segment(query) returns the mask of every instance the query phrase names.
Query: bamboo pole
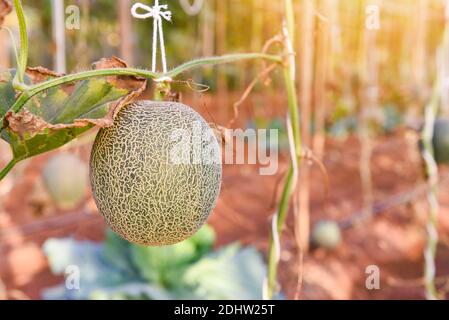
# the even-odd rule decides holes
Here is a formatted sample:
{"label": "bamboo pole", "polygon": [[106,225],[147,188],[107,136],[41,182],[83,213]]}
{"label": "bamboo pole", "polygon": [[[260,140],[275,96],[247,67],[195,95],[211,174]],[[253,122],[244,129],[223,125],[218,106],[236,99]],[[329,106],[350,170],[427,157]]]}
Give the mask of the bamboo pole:
{"label": "bamboo pole", "polygon": [[202,56],[206,57],[214,55],[214,44],[215,46],[214,35],[215,35],[212,27],[210,27],[214,25],[214,13],[211,1],[205,1],[203,9],[203,12],[200,17],[200,22],[202,33]]}
{"label": "bamboo pole", "polygon": [[[303,0],[300,7],[301,18],[299,56],[300,73],[299,78],[299,103],[301,107],[302,115],[301,121],[302,131],[302,141],[304,146],[311,146],[312,142],[311,132],[313,79],[314,44],[315,6],[313,0]],[[307,166],[303,166],[300,171],[299,176],[300,185],[299,186],[299,212],[296,221],[298,233],[298,240],[305,253],[309,250],[310,223],[310,214],[309,191],[310,185],[309,176],[310,174]]]}
{"label": "bamboo pole", "polygon": [[427,88],[427,63],[428,59],[427,54],[428,23],[429,9],[429,5],[428,0],[418,0],[416,7],[416,19],[413,24],[415,27],[413,31],[413,41],[412,60],[413,66],[412,70],[413,84],[418,95],[418,99],[422,101],[426,98],[427,93],[425,88]]}
{"label": "bamboo pole", "polygon": [[52,0],[52,15],[53,39],[55,46],[56,52],[54,56],[54,70],[59,73],[66,73],[66,55],[65,32],[65,19],[64,0]]}
{"label": "bamboo pole", "polygon": [[0,30],[0,69],[6,69],[10,68],[11,64],[10,55],[11,57],[11,48],[10,41],[11,41],[6,30]]}
{"label": "bamboo pole", "polygon": [[[227,48],[226,40],[227,34],[227,12],[229,4],[228,1],[216,0],[215,2],[217,15],[216,24],[217,22],[216,31],[217,35],[216,48],[217,54],[221,55],[225,53]],[[217,91],[219,99],[220,110],[221,116],[220,118],[224,119],[228,119],[228,104],[229,100],[227,96],[227,80],[226,76],[224,72],[219,72],[220,68],[218,68]]]}
{"label": "bamboo pole", "polygon": [[[313,141],[313,150],[316,156],[321,159],[324,153],[325,139],[325,126],[326,108],[328,104],[328,98],[326,88],[330,64],[330,57],[332,57],[331,36],[332,20],[327,18],[328,21],[318,20],[317,37],[316,59],[315,66],[314,99],[315,112],[314,113],[315,129]],[[326,18],[326,17],[330,17],[332,10],[334,0],[321,0],[318,7],[320,14]]]}
{"label": "bamboo pole", "polygon": [[[331,50],[332,54],[330,57],[331,63],[331,67],[333,70],[342,52],[342,32],[340,22],[340,4],[339,0],[330,0],[328,7],[328,18],[330,26],[331,40]],[[332,76],[332,72],[329,76],[330,77]]]}
{"label": "bamboo pole", "polygon": [[90,60],[91,50],[89,46],[88,41],[90,29],[90,5],[89,0],[81,0],[81,29],[77,33],[77,41],[75,50],[77,58],[75,63],[77,63],[75,68],[78,70],[83,70],[89,67],[91,62]]}
{"label": "bamboo pole", "polygon": [[[443,37],[443,45],[441,49],[441,60],[440,64],[441,66],[439,69],[441,73],[441,78],[442,80],[440,84],[440,88],[441,104],[440,108],[442,116],[449,116],[449,32],[444,32]],[[445,0],[445,28],[447,29],[449,25],[449,0]]]}
{"label": "bamboo pole", "polygon": [[193,3],[189,0],[179,0],[180,4],[185,13],[190,16],[195,16],[199,14],[204,5],[205,0],[194,0]]}
{"label": "bamboo pole", "polygon": [[134,65],[134,58],[133,54],[134,50],[133,45],[133,35],[132,20],[130,12],[131,0],[119,0],[118,6],[117,6],[119,18],[120,38],[121,38],[120,49],[120,54],[122,59],[126,61],[128,65]]}
{"label": "bamboo pole", "polygon": [[[284,0],[285,14],[285,26],[283,27],[284,43],[284,49],[289,58],[284,61],[283,68],[284,80],[286,88],[288,103],[288,120],[287,125],[289,133],[289,137],[291,157],[291,163],[286,176],[282,193],[277,212],[274,215],[272,222],[272,227],[269,244],[268,257],[268,269],[266,282],[264,288],[264,299],[273,299],[274,295],[278,292],[277,273],[281,255],[281,243],[282,233],[288,214],[291,200],[297,198],[296,190],[298,179],[298,172],[301,162],[302,146],[296,80],[296,63],[293,50],[294,50],[295,19],[293,7],[293,0]],[[302,274],[302,256],[304,251],[300,243],[298,245],[300,259],[298,283],[301,284]],[[300,285],[298,285],[298,290],[297,295],[299,296]]]}
{"label": "bamboo pole", "polygon": [[426,225],[427,237],[427,243],[424,252],[424,280],[427,300],[436,300],[440,298],[435,284],[436,272],[436,257],[439,238],[438,231],[439,207],[438,196],[439,170],[434,155],[433,141],[435,121],[439,113],[440,105],[442,101],[441,90],[442,83],[446,81],[445,76],[445,72],[442,63],[447,57],[443,55],[449,51],[449,1],[445,1],[447,12],[443,36],[442,43],[438,48],[437,57],[437,78],[433,86],[430,100],[426,105],[424,111],[424,126],[421,137],[423,147],[422,152],[425,168],[425,173],[429,189],[427,193],[427,198],[429,206],[428,220]]}
{"label": "bamboo pole", "polygon": [[[362,186],[363,200],[365,209],[364,216],[367,218],[371,218],[373,214],[372,209],[374,200],[373,193],[373,187],[371,167],[372,149],[372,145],[370,127],[371,122],[378,106],[378,75],[377,52],[377,30],[368,30],[365,24],[367,17],[364,15],[367,3],[363,0],[362,9],[362,16],[366,17],[362,19],[364,26],[360,44],[359,53],[360,57],[359,64],[359,74],[361,81],[361,88],[359,104],[360,108],[358,117],[359,119],[359,127],[358,132],[361,150],[361,154],[359,164],[360,177]],[[378,1],[371,1],[369,5],[378,5]]]}
{"label": "bamboo pole", "polygon": [[252,4],[251,4],[253,12],[252,18],[251,45],[251,51],[254,52],[260,51],[263,45],[262,40],[264,37],[263,31],[264,21],[264,16],[265,0],[252,0]]}
{"label": "bamboo pole", "polygon": [[438,113],[439,103],[439,91],[438,93],[439,84],[437,80],[434,86],[433,93],[430,101],[426,106],[424,111],[425,115],[425,122],[421,137],[423,145],[422,154],[425,166],[425,172],[427,179],[429,189],[427,193],[427,198],[429,206],[429,217],[426,225],[427,237],[427,243],[424,252],[424,280],[426,292],[426,296],[428,300],[434,300],[438,299],[438,293],[435,284],[436,270],[436,266],[435,262],[438,243],[438,218],[439,214],[438,187],[439,178],[438,167],[434,157],[434,151],[432,142],[434,131],[434,125]]}

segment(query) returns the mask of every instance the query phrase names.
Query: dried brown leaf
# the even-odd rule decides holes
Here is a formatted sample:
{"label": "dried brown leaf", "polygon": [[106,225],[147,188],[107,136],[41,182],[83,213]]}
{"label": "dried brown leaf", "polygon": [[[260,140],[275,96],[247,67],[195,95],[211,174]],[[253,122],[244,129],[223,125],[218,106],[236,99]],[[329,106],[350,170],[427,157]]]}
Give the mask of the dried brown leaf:
{"label": "dried brown leaf", "polygon": [[26,73],[34,84],[40,83],[48,80],[51,78],[55,78],[63,76],[65,74],[60,74],[40,66],[36,67],[28,67],[26,71]]}
{"label": "dried brown leaf", "polygon": [[[126,96],[115,102],[115,104],[110,107],[108,115],[102,119],[93,121],[92,123],[98,126],[103,127],[112,125],[117,114],[121,109],[124,106],[133,102],[136,98],[142,94],[146,87],[147,80],[143,78],[134,76],[107,76],[107,81],[119,88],[127,89],[130,93]],[[92,65],[94,69],[123,68],[128,67],[125,61],[119,58],[114,56],[110,58],[104,58]]]}
{"label": "dried brown leaf", "polygon": [[25,133],[42,132],[49,125],[44,120],[36,116],[24,108],[23,110],[18,113],[8,112],[5,117],[6,122],[7,122],[10,129],[22,138],[24,137]]}

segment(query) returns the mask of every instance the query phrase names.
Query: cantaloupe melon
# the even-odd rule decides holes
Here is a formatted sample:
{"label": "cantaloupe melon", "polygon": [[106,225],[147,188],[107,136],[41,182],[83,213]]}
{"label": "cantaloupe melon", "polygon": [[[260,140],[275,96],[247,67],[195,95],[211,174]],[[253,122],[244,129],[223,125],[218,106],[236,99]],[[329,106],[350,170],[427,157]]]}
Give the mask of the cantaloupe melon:
{"label": "cantaloupe melon", "polygon": [[[215,206],[220,190],[222,174],[220,146],[212,130],[203,118],[191,108],[180,103],[141,101],[124,107],[118,114],[113,126],[101,129],[92,148],[90,167],[90,175],[93,194],[98,208],[111,229],[130,242],[143,245],[154,246],[171,245],[182,241],[195,234],[206,221]],[[184,150],[201,150],[208,156],[197,162],[193,151],[186,156],[188,163],[174,159],[173,151],[180,146],[189,148]],[[201,131],[200,137],[197,130]]]}
{"label": "cantaloupe melon", "polygon": [[76,156],[68,153],[61,153],[50,159],[45,166],[42,173],[44,184],[48,192],[55,203],[60,208],[66,210],[73,209],[78,206],[85,196],[88,183],[88,174],[87,165]]}

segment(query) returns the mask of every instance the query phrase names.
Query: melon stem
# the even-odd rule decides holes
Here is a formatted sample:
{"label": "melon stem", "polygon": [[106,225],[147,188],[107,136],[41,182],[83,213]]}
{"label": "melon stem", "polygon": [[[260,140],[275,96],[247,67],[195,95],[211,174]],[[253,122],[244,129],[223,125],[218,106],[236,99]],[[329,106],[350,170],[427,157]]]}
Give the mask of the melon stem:
{"label": "melon stem", "polygon": [[18,162],[16,159],[12,159],[0,172],[0,181],[2,181],[15,166]]}
{"label": "melon stem", "polygon": [[[286,87],[288,102],[289,127],[292,133],[292,140],[290,144],[292,161],[286,177],[278,209],[277,216],[276,234],[272,233],[270,237],[268,256],[268,267],[266,287],[266,299],[273,299],[278,290],[277,276],[280,254],[279,250],[281,250],[280,246],[276,246],[281,242],[282,233],[288,213],[291,199],[298,195],[296,191],[298,170],[301,162],[302,144],[300,118],[296,86],[296,76],[295,55],[293,51],[294,45],[293,39],[295,23],[292,0],[285,0],[285,23],[284,32],[285,40],[284,45],[288,58],[283,65],[284,82]],[[301,252],[303,248],[299,248]]]}
{"label": "melon stem", "polygon": [[[224,64],[242,61],[259,59],[281,63],[283,58],[278,55],[274,55],[259,53],[243,53],[239,54],[232,54],[215,57],[210,57],[202,58],[185,63],[165,74],[152,72],[144,69],[130,68],[117,68],[94,70],[87,71],[51,79],[25,88],[22,93],[9,110],[15,113],[19,112],[26,103],[34,96],[46,90],[66,84],[97,77],[114,76],[135,76],[150,79],[156,79],[164,77],[168,77],[173,78],[183,73],[202,67],[219,64]],[[0,117],[0,123],[2,123],[4,117]]]}

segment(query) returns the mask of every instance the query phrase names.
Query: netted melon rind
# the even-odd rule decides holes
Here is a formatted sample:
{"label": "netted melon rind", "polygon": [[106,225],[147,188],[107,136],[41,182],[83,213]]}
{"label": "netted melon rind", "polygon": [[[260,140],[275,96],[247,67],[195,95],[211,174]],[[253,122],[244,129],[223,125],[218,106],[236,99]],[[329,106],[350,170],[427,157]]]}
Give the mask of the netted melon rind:
{"label": "netted melon rind", "polygon": [[[195,234],[206,221],[216,204],[220,190],[222,173],[220,147],[211,129],[202,117],[192,109],[180,103],[141,101],[125,107],[119,113],[112,127],[101,129],[93,146],[90,164],[91,183],[94,197],[99,210],[112,230],[130,242],[143,245],[158,246],[175,244],[184,240]],[[174,164],[170,156],[173,145],[172,134],[174,130],[192,130],[192,123],[200,124],[202,131],[211,134],[213,163],[187,164]]]}

